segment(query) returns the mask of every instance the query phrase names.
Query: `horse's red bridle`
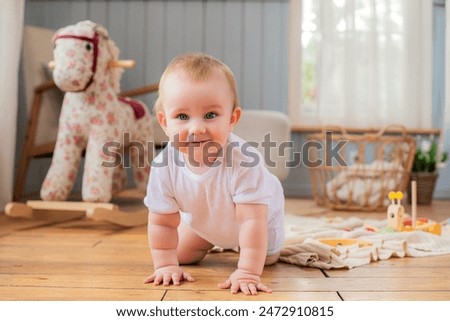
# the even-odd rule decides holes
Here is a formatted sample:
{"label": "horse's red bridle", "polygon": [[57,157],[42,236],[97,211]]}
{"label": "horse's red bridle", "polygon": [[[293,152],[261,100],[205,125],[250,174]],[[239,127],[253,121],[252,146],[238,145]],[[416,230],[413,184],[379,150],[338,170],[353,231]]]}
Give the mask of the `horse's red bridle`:
{"label": "horse's red bridle", "polygon": [[[88,37],[69,34],[62,34],[55,37],[55,41],[58,39],[66,39],[68,38],[73,39],[77,39],[90,42],[93,44],[93,50],[94,48],[93,57],[93,62],[91,67],[92,75],[90,79],[86,85],[83,89],[76,91],[79,92],[83,92],[93,83],[93,79],[96,71],[97,65],[97,61],[99,48],[98,47],[99,39],[99,35],[96,32],[92,38]],[[145,114],[145,108],[142,104],[137,101],[135,101],[126,97],[122,97],[118,100],[127,104],[133,109],[134,113],[136,119],[142,118]]]}
{"label": "horse's red bridle", "polygon": [[98,51],[99,35],[96,32],[92,38],[85,36],[81,36],[69,34],[62,34],[55,37],[55,41],[58,39],[66,39],[68,38],[73,39],[77,39],[90,42],[93,44],[93,60],[91,68],[92,74],[92,75],[85,87],[78,92],[80,92],[84,91],[93,83],[93,79],[96,71],[97,65]]}

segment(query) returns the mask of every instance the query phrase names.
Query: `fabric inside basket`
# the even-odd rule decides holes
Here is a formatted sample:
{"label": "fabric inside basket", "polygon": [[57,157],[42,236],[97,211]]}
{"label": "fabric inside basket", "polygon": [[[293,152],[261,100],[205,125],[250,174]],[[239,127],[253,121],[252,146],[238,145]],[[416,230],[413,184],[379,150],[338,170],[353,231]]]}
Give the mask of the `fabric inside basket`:
{"label": "fabric inside basket", "polygon": [[[387,192],[396,189],[400,182],[404,171],[404,169],[400,162],[396,161],[390,162],[383,160],[376,160],[369,164],[354,164],[347,167],[326,184],[326,192],[329,200],[349,201],[358,205],[375,205],[380,202],[380,198],[384,198]],[[386,197],[383,205],[388,205],[389,201]]]}

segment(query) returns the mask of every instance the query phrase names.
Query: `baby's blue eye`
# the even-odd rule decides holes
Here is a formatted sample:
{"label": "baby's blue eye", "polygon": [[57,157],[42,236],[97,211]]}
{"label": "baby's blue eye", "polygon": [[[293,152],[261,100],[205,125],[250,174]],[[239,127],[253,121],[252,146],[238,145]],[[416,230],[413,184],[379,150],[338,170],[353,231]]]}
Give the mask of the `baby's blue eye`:
{"label": "baby's blue eye", "polygon": [[217,115],[216,113],[212,112],[208,112],[205,116],[206,119],[212,119],[216,117]]}
{"label": "baby's blue eye", "polygon": [[176,116],[178,117],[177,118],[181,120],[188,120],[189,117],[185,114],[180,114]]}

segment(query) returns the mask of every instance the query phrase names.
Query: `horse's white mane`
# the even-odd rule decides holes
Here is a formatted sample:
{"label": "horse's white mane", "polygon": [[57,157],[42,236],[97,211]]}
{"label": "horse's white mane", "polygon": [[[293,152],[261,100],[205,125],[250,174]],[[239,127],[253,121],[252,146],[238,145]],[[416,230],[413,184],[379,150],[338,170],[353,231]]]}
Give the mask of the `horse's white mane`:
{"label": "horse's white mane", "polygon": [[[113,40],[110,39],[108,35],[108,31],[102,26],[98,24],[95,24],[94,30],[100,35],[102,40],[106,42],[106,46],[111,56],[111,60],[119,60],[120,49],[116,45]],[[113,89],[116,93],[120,93],[120,83],[121,77],[125,69],[119,67],[115,67],[108,70],[111,75],[110,79],[110,83]]]}

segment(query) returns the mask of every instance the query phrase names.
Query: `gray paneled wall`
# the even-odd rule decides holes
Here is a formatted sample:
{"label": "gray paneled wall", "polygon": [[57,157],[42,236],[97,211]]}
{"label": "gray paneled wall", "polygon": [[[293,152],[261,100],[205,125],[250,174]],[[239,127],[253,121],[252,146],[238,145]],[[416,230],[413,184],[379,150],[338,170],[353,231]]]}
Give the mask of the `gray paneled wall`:
{"label": "gray paneled wall", "polygon": [[[122,89],[129,89],[158,81],[161,74],[168,62],[179,53],[190,51],[203,51],[218,57],[230,66],[234,72],[238,83],[242,107],[250,109],[267,109],[287,112],[288,64],[288,0],[198,0],[194,1],[182,0],[140,0],[132,1],[98,0],[57,1],[51,0],[26,0],[25,24],[56,29],[88,18],[103,25],[109,30],[111,38],[115,41],[121,50],[121,59],[134,59],[137,63],[137,68],[125,71],[122,81]],[[290,177],[283,183],[287,195],[310,195],[309,173],[306,168],[300,167],[291,170]],[[434,66],[435,78],[433,98],[434,122],[438,121],[443,105],[441,79],[439,70],[443,70],[442,66]],[[438,40],[444,29],[444,0],[434,0],[435,30],[435,53],[439,52],[436,48],[442,45]],[[29,180],[28,190],[37,190],[47,169],[48,163],[31,170],[34,179]],[[18,151],[20,152],[26,125],[26,118],[23,106],[20,106],[18,125]],[[449,198],[447,169],[437,187],[436,196]],[[301,151],[301,146],[305,141],[304,135],[294,134],[293,138],[297,151]],[[143,98],[150,107],[153,103],[155,95]],[[434,61],[441,61],[440,57],[435,57]]]}
{"label": "gray paneled wall", "polygon": [[287,108],[287,39],[288,9],[289,1],[237,1],[233,0],[213,1],[109,1],[102,0],[88,1],[55,1],[45,0],[33,1],[29,0],[26,5],[25,20],[26,24],[55,29],[86,19],[102,24],[108,29],[111,37],[121,50],[121,59],[135,59],[137,67],[124,73],[122,81],[122,89],[127,89],[158,81],[161,74],[168,62],[179,53],[190,51],[202,51],[218,57],[231,67],[236,76],[243,108],[279,110],[285,112]]}
{"label": "gray paneled wall", "polygon": [[[168,62],[177,54],[188,51],[202,51],[217,56],[233,69],[238,83],[242,107],[250,109],[267,109],[287,112],[288,64],[288,0],[198,0],[194,1],[182,0],[140,0],[132,1],[98,0],[57,1],[51,0],[26,0],[25,24],[56,29],[86,19],[97,22],[108,28],[111,37],[121,49],[121,59],[136,59],[137,67],[124,73],[121,89],[129,89],[158,81],[161,74]],[[284,183],[287,195],[309,195],[310,191],[308,172],[306,168],[300,167],[292,171],[289,177]],[[435,57],[433,93],[433,121],[438,123],[443,106],[442,66],[436,64],[442,57]],[[443,42],[439,42],[445,26],[444,9],[444,0],[434,0],[434,44],[436,53]],[[448,170],[443,172],[437,187],[436,196],[449,198]],[[18,122],[18,150],[20,153],[26,122],[25,112],[20,112]],[[44,170],[31,171],[36,179],[31,181],[28,187],[32,190],[40,189],[38,185],[45,174],[47,165],[43,165]],[[293,134],[296,149],[301,150],[301,145],[305,140],[304,135]],[[153,103],[156,95],[143,98],[150,107]]]}

